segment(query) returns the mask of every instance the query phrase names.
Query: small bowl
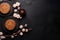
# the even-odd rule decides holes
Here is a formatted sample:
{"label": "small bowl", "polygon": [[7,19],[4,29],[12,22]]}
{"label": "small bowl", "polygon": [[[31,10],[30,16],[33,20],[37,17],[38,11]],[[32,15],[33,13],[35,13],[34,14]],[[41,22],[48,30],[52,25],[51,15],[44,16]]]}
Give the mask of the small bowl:
{"label": "small bowl", "polygon": [[[11,34],[17,31],[18,29],[19,24],[18,20],[12,17],[7,17],[9,18],[5,18],[2,22],[2,26],[1,26],[4,33],[7,34]],[[12,30],[7,30],[5,27],[5,21],[9,19],[13,19],[16,23],[16,25],[14,29]],[[18,24],[17,25],[17,23],[18,23]]]}
{"label": "small bowl", "polygon": [[10,4],[11,7],[9,12],[6,14],[4,14],[0,12],[0,16],[5,17],[9,16],[10,15],[15,11],[13,11],[14,7],[13,9],[13,3],[10,1],[2,1],[1,3],[0,1],[0,5],[2,3],[6,3]]}

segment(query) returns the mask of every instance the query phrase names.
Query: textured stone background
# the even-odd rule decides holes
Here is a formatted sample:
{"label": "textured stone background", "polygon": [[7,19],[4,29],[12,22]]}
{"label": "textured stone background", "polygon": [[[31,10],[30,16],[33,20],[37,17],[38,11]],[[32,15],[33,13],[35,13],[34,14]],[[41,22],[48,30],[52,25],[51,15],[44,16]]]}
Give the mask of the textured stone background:
{"label": "textured stone background", "polygon": [[13,39],[9,39],[12,40],[58,40],[59,38],[59,29],[58,25],[60,22],[59,17],[60,19],[60,15],[58,13],[60,12],[59,9],[59,4],[60,4],[58,0],[32,0],[32,3],[28,4],[27,5],[24,1],[23,3],[22,0],[15,0],[13,1],[18,1],[22,3],[22,8],[26,9],[27,13],[27,17],[29,20],[29,22],[26,18],[25,21],[27,20],[31,26],[33,30],[29,33],[25,34],[22,38],[20,36]]}

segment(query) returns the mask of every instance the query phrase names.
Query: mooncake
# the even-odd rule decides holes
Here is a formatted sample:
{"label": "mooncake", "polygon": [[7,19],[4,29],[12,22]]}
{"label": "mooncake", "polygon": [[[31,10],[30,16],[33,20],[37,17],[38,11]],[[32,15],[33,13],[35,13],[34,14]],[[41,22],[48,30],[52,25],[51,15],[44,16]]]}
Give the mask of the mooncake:
{"label": "mooncake", "polygon": [[9,19],[7,20],[6,20],[5,24],[5,28],[8,30],[12,30],[16,27],[16,23],[13,19]]}
{"label": "mooncake", "polygon": [[0,10],[2,14],[6,14],[10,11],[11,7],[12,6],[8,3],[4,2],[0,4]]}

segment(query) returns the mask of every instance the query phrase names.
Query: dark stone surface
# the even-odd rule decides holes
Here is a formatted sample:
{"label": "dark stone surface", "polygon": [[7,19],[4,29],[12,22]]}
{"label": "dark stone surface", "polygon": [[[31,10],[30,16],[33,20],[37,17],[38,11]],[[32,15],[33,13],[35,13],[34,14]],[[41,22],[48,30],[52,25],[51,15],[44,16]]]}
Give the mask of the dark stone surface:
{"label": "dark stone surface", "polygon": [[[32,4],[30,4],[29,5],[23,2],[22,2],[22,0],[14,0],[14,1],[19,1],[22,2],[22,8],[26,9],[26,12],[27,12],[27,18],[24,20],[24,24],[25,22],[28,22],[29,25],[30,25],[31,28],[33,29],[30,33],[25,34],[23,37],[21,37],[20,36],[13,39],[10,39],[10,40],[58,40],[59,39],[59,28],[58,25],[60,23],[60,20],[59,19],[60,19],[60,14],[59,13],[60,13],[59,9],[60,10],[59,8],[59,4],[60,4],[58,0],[32,0]],[[27,18],[28,18],[28,19]],[[8,39],[7,40],[8,40]]]}

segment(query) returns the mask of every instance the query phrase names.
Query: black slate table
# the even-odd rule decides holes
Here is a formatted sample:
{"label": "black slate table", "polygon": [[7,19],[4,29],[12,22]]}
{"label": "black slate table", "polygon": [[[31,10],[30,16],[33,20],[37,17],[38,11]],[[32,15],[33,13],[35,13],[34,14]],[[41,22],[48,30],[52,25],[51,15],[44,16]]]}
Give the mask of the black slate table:
{"label": "black slate table", "polygon": [[[59,9],[59,4],[60,4],[58,0],[32,0],[32,4],[29,4],[29,5],[23,2],[21,1],[23,0],[13,0],[16,1],[22,2],[22,8],[26,9],[27,15],[27,16],[24,21],[24,22],[28,22],[31,28],[34,29],[29,33],[25,34],[22,38],[20,36],[13,39],[8,39],[11,40],[56,40],[57,39],[58,40],[59,39],[58,35],[59,37],[59,29],[58,25],[60,22],[59,17],[60,19],[60,15],[57,14],[60,12]],[[8,40],[7,38],[6,40]],[[27,18],[28,18],[28,19],[27,20]],[[28,20],[29,20],[30,21],[28,21]]]}

